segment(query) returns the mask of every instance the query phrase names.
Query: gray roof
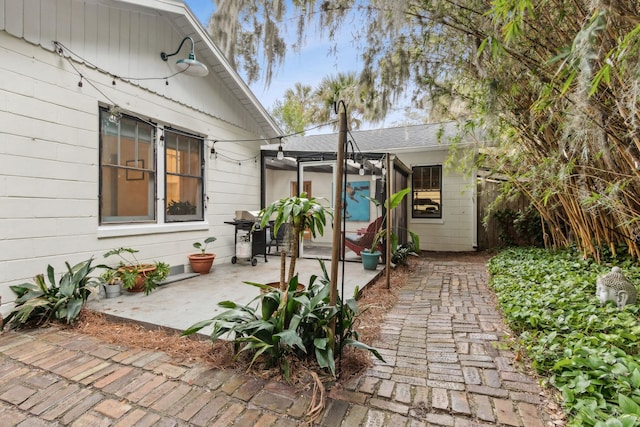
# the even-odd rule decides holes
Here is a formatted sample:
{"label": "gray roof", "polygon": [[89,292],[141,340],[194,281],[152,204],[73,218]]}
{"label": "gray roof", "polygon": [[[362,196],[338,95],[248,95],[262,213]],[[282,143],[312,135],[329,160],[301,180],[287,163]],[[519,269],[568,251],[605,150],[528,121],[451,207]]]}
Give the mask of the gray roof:
{"label": "gray roof", "polygon": [[[441,123],[403,126],[369,130],[351,131],[348,135],[348,139],[353,141],[359,152],[390,152],[443,149],[449,146],[451,141],[459,132],[459,128],[464,123],[452,121]],[[302,136],[291,136],[283,138],[283,148],[288,151],[306,151],[330,153],[336,151],[339,134],[337,133]],[[270,151],[278,149],[279,143],[262,146],[262,150]],[[472,136],[466,136],[461,143],[468,144],[473,141]]]}

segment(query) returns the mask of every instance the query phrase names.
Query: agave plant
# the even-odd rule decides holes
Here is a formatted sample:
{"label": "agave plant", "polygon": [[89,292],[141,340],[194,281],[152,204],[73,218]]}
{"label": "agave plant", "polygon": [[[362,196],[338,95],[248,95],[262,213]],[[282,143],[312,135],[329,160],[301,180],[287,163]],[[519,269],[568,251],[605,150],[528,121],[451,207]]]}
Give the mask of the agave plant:
{"label": "agave plant", "polygon": [[67,269],[56,284],[54,267],[48,265],[46,279],[44,274],[37,275],[34,279],[34,283],[25,283],[9,287],[16,295],[15,306],[5,320],[5,325],[15,328],[29,324],[41,325],[53,319],[66,322],[68,324],[73,322],[76,318],[91,292],[92,287],[101,285],[102,281],[100,277],[90,277],[90,275],[97,266],[92,266],[93,257],[72,267],[66,262]]}

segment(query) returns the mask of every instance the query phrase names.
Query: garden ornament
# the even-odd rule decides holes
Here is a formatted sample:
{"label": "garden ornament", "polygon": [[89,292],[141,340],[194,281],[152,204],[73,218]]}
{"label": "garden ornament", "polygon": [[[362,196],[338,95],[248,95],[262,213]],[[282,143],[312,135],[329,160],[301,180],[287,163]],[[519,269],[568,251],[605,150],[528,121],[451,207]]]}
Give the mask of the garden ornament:
{"label": "garden ornament", "polygon": [[612,268],[611,272],[597,278],[596,287],[596,295],[600,301],[601,305],[603,305],[608,301],[614,301],[619,309],[628,304],[634,304],[636,301],[637,291],[634,285],[625,277],[620,268],[616,266]]}

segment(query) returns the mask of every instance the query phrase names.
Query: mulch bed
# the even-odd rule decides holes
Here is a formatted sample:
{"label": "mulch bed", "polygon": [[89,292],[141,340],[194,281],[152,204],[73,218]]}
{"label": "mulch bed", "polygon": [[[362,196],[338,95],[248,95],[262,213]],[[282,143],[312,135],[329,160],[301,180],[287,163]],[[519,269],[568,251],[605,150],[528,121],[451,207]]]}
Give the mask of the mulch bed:
{"label": "mulch bed", "polygon": [[[83,308],[77,323],[73,327],[75,331],[98,338],[103,341],[118,345],[166,352],[177,362],[186,364],[205,363],[213,369],[231,369],[240,370],[264,379],[284,381],[278,368],[268,368],[257,362],[249,369],[250,357],[242,355],[235,361],[231,342],[224,341],[212,342],[203,338],[183,337],[175,331],[160,329],[148,329],[138,324],[127,322],[118,322],[100,313]],[[386,279],[384,274],[373,283],[362,290],[358,303],[361,314],[357,319],[354,328],[358,331],[360,341],[371,345],[379,335],[382,322],[386,313],[396,302],[398,290],[405,284],[418,259],[410,257],[407,265],[399,265],[390,272],[390,290],[386,286]],[[348,348],[343,353],[338,365],[340,370],[336,384],[339,384],[363,373],[371,364],[369,352]],[[332,382],[326,373],[320,372],[314,361],[292,361],[291,384],[307,389],[315,382],[309,371],[314,371],[328,382]]]}

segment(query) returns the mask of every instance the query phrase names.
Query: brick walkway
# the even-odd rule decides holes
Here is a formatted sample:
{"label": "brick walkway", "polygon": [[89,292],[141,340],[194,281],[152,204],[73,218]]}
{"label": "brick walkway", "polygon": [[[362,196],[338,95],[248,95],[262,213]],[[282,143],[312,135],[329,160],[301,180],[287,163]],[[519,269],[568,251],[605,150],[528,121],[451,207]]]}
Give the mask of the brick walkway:
{"label": "brick walkway", "polygon": [[[512,367],[514,355],[499,344],[505,330],[486,285],[485,257],[464,256],[435,256],[422,258],[419,268],[400,293],[399,303],[387,314],[380,341],[374,345],[383,353],[387,363],[378,362],[362,377],[352,381],[329,402],[320,424],[328,426],[510,426],[539,427],[547,424],[536,383]],[[182,365],[161,352],[120,347],[86,336],[52,328],[19,333],[7,332],[0,336],[0,426],[34,426],[61,425],[84,426],[277,426],[295,426],[303,424],[310,398],[287,386],[227,371],[213,371],[201,365]]]}

